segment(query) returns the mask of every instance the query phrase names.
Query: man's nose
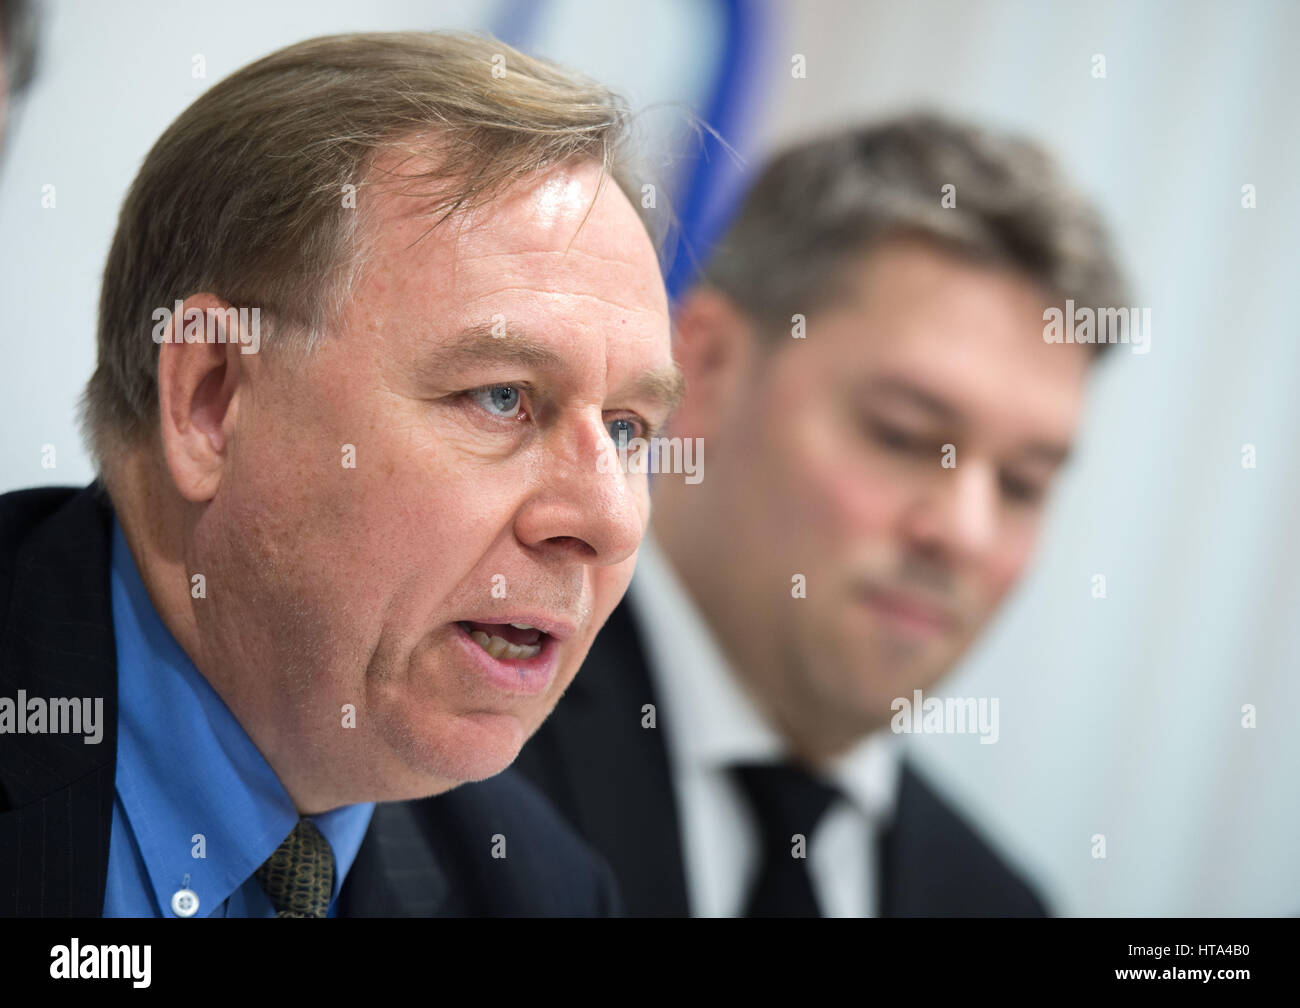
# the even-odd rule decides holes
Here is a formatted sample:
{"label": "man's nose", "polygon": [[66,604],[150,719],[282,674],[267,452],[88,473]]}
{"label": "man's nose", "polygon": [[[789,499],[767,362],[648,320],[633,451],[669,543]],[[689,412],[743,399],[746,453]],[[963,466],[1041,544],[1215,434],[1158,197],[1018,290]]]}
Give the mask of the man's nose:
{"label": "man's nose", "polygon": [[958,461],[953,469],[940,469],[911,500],[905,519],[905,532],[916,547],[953,561],[966,562],[980,558],[991,548],[996,539],[1000,510],[1000,491],[996,467],[977,458]]}
{"label": "man's nose", "polygon": [[617,564],[632,555],[639,547],[644,531],[642,508],[648,500],[644,474],[628,472],[615,451],[603,417],[582,417],[570,421],[550,431],[535,488],[516,518],[516,533],[525,544],[540,549],[572,553],[581,562],[601,566]]}

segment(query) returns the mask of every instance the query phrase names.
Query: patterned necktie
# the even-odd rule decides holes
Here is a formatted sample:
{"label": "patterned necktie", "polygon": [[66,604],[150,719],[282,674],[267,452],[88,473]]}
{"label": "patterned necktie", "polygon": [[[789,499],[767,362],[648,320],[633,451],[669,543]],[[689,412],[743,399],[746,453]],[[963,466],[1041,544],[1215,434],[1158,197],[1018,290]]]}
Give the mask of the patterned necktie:
{"label": "patterned necktie", "polygon": [[279,847],[256,871],[255,875],[277,912],[278,918],[327,918],[332,891],[335,869],[334,856],[328,840],[310,820],[301,818]]}
{"label": "patterned necktie", "polygon": [[[807,845],[818,821],[840,791],[793,763],[739,766],[732,767],[734,778],[749,800],[758,827],[760,860],[759,871],[745,906],[744,917],[819,917],[820,911],[807,867]],[[796,844],[794,834],[802,834],[803,844]]]}

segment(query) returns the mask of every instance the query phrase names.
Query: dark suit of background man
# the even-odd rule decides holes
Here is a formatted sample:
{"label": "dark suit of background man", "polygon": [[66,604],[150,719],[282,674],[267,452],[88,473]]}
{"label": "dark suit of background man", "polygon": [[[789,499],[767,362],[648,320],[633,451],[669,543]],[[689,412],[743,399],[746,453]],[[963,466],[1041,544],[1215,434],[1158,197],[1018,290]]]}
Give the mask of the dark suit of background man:
{"label": "dark suit of background man", "polygon": [[630,913],[717,915],[1042,914],[1034,888],[1001,858],[903,755],[890,728],[894,700],[930,690],[964,653],[1029,561],[1049,487],[1071,445],[1095,348],[1044,340],[1044,308],[1072,297],[1080,306],[1124,305],[1123,286],[1098,217],[1033,145],[932,116],[913,116],[792,147],[762,171],[700,284],[677,306],[678,355],[689,389],[670,434],[703,440],[703,476],[656,475],[653,520],[629,594],[600,634],[576,682],[518,762],[612,863]]}
{"label": "dark suit of background man", "polygon": [[88,489],[28,489],[0,499],[0,914],[307,917],[361,914],[605,914],[617,908],[610,872],[509,765],[568,684],[628,582],[649,514],[648,478],[597,465],[606,444],[664,423],[680,391],[654,243],[626,195],[637,183],[611,154],[626,113],[611,93],[483,37],[415,33],[318,38],[274,53],[209,89],[157,141],[127,196],[105,270],[96,367],[83,412],[102,480]]}

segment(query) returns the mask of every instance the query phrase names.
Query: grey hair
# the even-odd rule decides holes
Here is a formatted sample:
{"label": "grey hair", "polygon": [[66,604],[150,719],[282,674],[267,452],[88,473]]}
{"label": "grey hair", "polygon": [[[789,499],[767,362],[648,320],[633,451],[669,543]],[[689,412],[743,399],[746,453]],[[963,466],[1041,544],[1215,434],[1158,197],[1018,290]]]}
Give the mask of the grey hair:
{"label": "grey hair", "polygon": [[[1125,306],[1129,294],[1100,212],[1064,178],[1046,151],[1027,140],[923,112],[829,135],[785,150],[768,163],[749,190],[740,212],[704,270],[704,282],[723,293],[760,323],[765,335],[788,330],[792,314],[813,312],[835,296],[842,267],[890,238],[921,237],[970,260],[1008,266],[1041,287],[1048,300],[1072,298],[1081,306]],[[945,191],[953,197],[951,207],[941,203]]]}

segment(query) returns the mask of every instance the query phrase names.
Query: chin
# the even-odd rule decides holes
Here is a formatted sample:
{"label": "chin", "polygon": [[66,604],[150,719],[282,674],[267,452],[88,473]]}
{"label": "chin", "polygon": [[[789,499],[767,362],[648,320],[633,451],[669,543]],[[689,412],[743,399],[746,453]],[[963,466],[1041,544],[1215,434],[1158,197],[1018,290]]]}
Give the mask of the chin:
{"label": "chin", "polygon": [[882,653],[858,654],[853,661],[841,660],[832,665],[829,661],[822,668],[836,667],[839,671],[836,679],[820,683],[822,716],[832,719],[844,730],[854,729],[860,738],[889,724],[894,712],[892,703],[899,698],[913,699],[913,689],[922,688],[927,692],[938,676],[933,674],[931,663],[892,660],[886,648]]}
{"label": "chin", "polygon": [[513,714],[477,712],[448,717],[435,731],[421,733],[404,754],[408,765],[419,774],[434,780],[450,781],[457,784],[483,780],[497,775],[512,764],[535,726],[525,726],[520,717]]}

